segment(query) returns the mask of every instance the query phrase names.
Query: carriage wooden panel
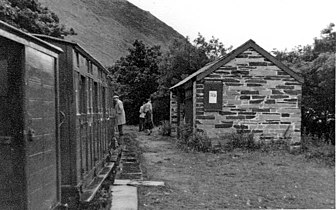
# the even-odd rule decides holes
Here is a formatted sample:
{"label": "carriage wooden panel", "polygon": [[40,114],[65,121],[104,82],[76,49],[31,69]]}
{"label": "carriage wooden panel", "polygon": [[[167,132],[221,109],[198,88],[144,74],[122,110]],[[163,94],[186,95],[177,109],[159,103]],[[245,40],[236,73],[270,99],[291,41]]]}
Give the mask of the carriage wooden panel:
{"label": "carriage wooden panel", "polygon": [[5,49],[0,51],[0,73],[1,77],[0,90],[0,156],[1,160],[0,179],[0,209],[51,209],[57,206],[60,200],[59,161],[58,123],[58,118],[56,114],[58,109],[58,91],[57,87],[58,55],[62,50],[33,37],[0,21],[0,47]]}
{"label": "carriage wooden panel", "polygon": [[62,196],[63,202],[68,203],[74,197],[80,197],[82,189],[86,187],[92,180],[102,167],[108,154],[107,149],[107,142],[110,137],[105,136],[106,123],[108,120],[108,114],[104,115],[104,111],[103,98],[107,98],[108,91],[102,92],[103,88],[108,88],[107,84],[102,77],[107,78],[107,71],[104,67],[79,45],[75,43],[42,35],[35,35],[61,48],[66,52],[60,56],[60,87],[61,91],[60,98],[60,109],[62,118],[64,118],[61,128],[61,156],[62,162],[61,166],[62,176]]}

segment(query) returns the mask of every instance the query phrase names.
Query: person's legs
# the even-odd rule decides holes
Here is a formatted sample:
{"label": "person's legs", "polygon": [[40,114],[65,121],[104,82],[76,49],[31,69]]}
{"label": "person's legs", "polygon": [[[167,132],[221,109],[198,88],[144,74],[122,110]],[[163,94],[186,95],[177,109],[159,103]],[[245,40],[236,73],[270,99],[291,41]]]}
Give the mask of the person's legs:
{"label": "person's legs", "polygon": [[139,132],[143,131],[144,129],[144,118],[140,118],[139,121]]}
{"label": "person's legs", "polygon": [[118,128],[119,136],[122,136],[123,134],[123,125],[118,125]]}

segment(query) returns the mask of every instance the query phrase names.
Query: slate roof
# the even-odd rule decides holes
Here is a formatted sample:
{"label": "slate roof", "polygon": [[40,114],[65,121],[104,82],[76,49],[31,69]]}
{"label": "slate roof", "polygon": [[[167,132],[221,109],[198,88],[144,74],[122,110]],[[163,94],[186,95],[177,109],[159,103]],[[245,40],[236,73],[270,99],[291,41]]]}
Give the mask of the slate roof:
{"label": "slate roof", "polygon": [[169,89],[174,89],[184,84],[193,79],[197,79],[195,80],[198,81],[202,79],[220,67],[224,65],[246,50],[250,48],[252,48],[267,59],[272,62],[278,67],[290,75],[299,82],[303,83],[304,79],[288,67],[286,66],[269,53],[258,45],[251,39],[246,42],[240,46],[223,57],[219,58],[219,59],[214,61],[207,64],[202,68],[182,80],[172,87]]}

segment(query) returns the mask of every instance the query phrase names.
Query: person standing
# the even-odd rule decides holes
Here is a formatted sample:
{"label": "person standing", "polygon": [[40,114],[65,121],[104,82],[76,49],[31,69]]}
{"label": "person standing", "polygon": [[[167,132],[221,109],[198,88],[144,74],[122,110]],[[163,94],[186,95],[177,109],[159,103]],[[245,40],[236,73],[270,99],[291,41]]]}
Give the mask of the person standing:
{"label": "person standing", "polygon": [[119,136],[123,136],[123,126],[126,122],[125,112],[124,109],[123,104],[121,100],[119,100],[119,96],[118,95],[112,96],[115,103],[116,120],[116,124],[118,127]]}
{"label": "person standing", "polygon": [[149,135],[152,133],[153,125],[153,119],[152,108],[151,99],[147,99],[147,103],[144,105],[145,119],[145,128],[147,132],[148,136]]}
{"label": "person standing", "polygon": [[139,132],[143,131],[144,130],[145,114],[144,110],[145,100],[140,108],[139,113],[140,113],[139,118]]}

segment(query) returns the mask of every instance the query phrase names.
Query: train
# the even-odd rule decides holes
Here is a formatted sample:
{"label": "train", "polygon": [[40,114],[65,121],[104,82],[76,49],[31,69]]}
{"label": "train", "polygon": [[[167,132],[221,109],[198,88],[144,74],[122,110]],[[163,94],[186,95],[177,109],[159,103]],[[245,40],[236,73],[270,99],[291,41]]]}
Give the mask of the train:
{"label": "train", "polygon": [[100,185],[113,170],[114,164],[110,159],[112,147],[115,138],[113,110],[112,89],[108,70],[86,50],[77,43],[44,35],[26,33],[0,20],[0,158],[0,209],[27,209],[32,210],[57,209],[64,207],[75,210],[82,203],[91,201]]}

